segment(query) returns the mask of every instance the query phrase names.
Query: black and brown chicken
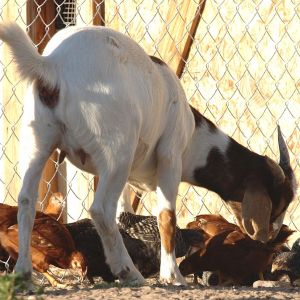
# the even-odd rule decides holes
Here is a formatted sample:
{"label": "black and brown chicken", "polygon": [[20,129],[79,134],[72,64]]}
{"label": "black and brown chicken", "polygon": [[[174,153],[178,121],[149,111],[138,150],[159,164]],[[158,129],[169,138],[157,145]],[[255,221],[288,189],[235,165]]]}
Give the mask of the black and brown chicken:
{"label": "black and brown chicken", "polygon": [[[72,223],[64,224],[73,238],[75,243],[76,249],[83,253],[86,258],[88,267],[86,276],[93,285],[95,277],[101,277],[104,281],[111,282],[118,278],[113,275],[108,265],[107,266],[101,239],[91,219],[83,219]],[[124,242],[126,248],[136,267],[139,269],[143,276],[147,278],[156,274],[159,270],[159,259],[156,248],[152,248],[140,240],[130,237],[121,227],[119,230]]]}
{"label": "black and brown chicken", "polygon": [[[148,216],[136,215],[129,212],[122,212],[119,217],[119,224],[118,224],[121,229],[125,230],[127,234],[133,238],[139,239],[148,245],[148,247],[151,247],[156,250],[157,256],[160,257],[160,235],[157,222],[157,218],[154,216]],[[191,228],[181,229],[176,225],[175,240],[175,254],[176,258],[183,257],[190,251],[191,247],[203,248],[204,244],[205,238],[202,231],[197,230]]]}
{"label": "black and brown chicken", "polygon": [[[53,286],[64,287],[65,285],[58,282],[53,276],[48,273],[49,265],[53,265],[63,269],[75,269],[81,275],[82,279],[85,275],[87,267],[85,259],[83,255],[75,249],[75,244],[70,234],[63,224],[61,224],[53,218],[41,212],[37,212],[32,231],[31,246],[32,264],[34,270],[43,274]],[[16,261],[18,257],[18,250],[19,246],[18,237],[17,212],[17,207],[1,204],[0,207],[0,242],[2,247],[12,259],[14,261]]]}
{"label": "black and brown chicken", "polygon": [[179,266],[181,273],[185,276],[189,274],[194,274],[200,271],[210,271],[219,273],[219,284],[229,283],[243,285],[251,285],[255,281],[262,278],[262,274],[267,270],[272,261],[274,252],[286,242],[288,237],[294,232],[284,225],[283,226],[275,239],[265,244],[259,241],[252,240],[249,236],[245,234],[235,225],[228,222],[222,217],[219,222],[215,220],[209,221],[207,217],[198,216],[197,219],[199,229],[204,230],[209,237],[205,243],[205,248],[197,251],[182,261]]}
{"label": "black and brown chicken", "polygon": [[69,223],[64,224],[71,235],[74,241],[76,249],[82,253],[86,259],[87,265],[88,266],[86,276],[90,282],[90,283],[94,283],[94,277],[101,277],[104,281],[109,282],[113,282],[116,278],[112,273],[108,265],[106,264],[104,251],[100,237],[91,219],[86,218],[75,222]]}
{"label": "black and brown chicken", "polygon": [[273,261],[272,265],[272,269],[271,272],[273,276],[272,280],[280,280],[283,276],[287,275],[289,278],[291,284],[294,284],[295,281],[300,282],[300,238],[294,242],[294,243],[290,251],[286,251],[281,253],[277,255]]}

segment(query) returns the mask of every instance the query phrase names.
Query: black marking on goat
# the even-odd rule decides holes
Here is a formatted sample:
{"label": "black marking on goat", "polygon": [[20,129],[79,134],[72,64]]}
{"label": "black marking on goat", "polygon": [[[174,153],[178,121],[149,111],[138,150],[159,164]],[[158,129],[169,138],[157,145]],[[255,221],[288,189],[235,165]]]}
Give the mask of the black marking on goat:
{"label": "black marking on goat", "polygon": [[216,125],[208,119],[204,117],[201,113],[192,106],[190,104],[190,108],[194,116],[195,123],[196,127],[200,127],[203,123],[204,121],[207,125],[211,133],[213,133],[217,131],[218,129]]}
{"label": "black marking on goat", "polygon": [[223,155],[216,147],[211,150],[207,158],[207,164],[203,167],[195,169],[194,176],[197,184],[215,192],[221,196],[225,201],[229,200],[241,202],[243,199],[246,185],[248,180],[252,178],[259,180],[264,186],[270,186],[271,182],[267,179],[273,178],[267,166],[263,157],[249,150],[232,139],[231,140],[227,152]]}
{"label": "black marking on goat", "polygon": [[203,115],[197,110],[192,106],[190,104],[190,108],[194,116],[194,120],[195,120],[196,127],[200,127],[201,125],[205,119]]}
{"label": "black marking on goat", "polygon": [[164,61],[159,58],[155,56],[149,56],[151,60],[155,63],[156,63],[160,65],[166,65],[166,63]]}
{"label": "black marking on goat", "polygon": [[38,80],[37,83],[37,88],[40,100],[46,106],[50,108],[54,108],[57,104],[59,100],[59,90],[56,86],[54,89],[49,88],[40,80]]}
{"label": "black marking on goat", "polygon": [[64,160],[67,155],[67,152],[63,150],[61,150],[58,158],[58,164],[61,164]]}
{"label": "black marking on goat", "polygon": [[129,272],[130,274],[130,268],[128,266],[124,266],[126,267],[120,271],[117,275],[119,279],[124,280],[128,277]]}

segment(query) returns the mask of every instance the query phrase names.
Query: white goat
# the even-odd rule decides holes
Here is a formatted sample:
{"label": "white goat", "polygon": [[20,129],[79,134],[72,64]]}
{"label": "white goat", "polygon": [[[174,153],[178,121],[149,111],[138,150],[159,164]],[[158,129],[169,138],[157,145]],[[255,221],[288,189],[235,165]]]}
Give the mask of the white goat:
{"label": "white goat", "polygon": [[117,201],[127,180],[142,190],[156,190],[158,199],[158,221],[161,238],[161,262],[160,275],[162,280],[176,284],[186,284],[175,262],[174,239],[176,221],[175,202],[179,181],[185,181],[211,189],[218,193],[233,207],[242,228],[253,238],[265,241],[276,234],[273,223],[281,224],[285,212],[294,195],[295,185],[285,144],[281,144],[281,167],[270,159],[251,152],[227,136],[188,104],[183,90],[177,77],[161,60],[149,56],[131,39],[108,28],[96,27],[71,27],[58,32],[47,45],[43,55],[39,55],[27,35],[16,24],[1,24],[0,29],[0,38],[10,46],[21,75],[30,82],[27,107],[34,103],[34,115],[26,130],[31,133],[32,141],[28,142],[30,158],[19,197],[19,211],[18,215],[20,247],[16,270],[29,278],[32,270],[29,249],[30,236],[34,217],[38,186],[44,164],[55,148],[61,149],[60,162],[65,156],[79,168],[101,177],[90,212],[102,240],[107,260],[113,273],[121,279],[143,283],[143,278],[133,264],[125,248],[115,222]]}

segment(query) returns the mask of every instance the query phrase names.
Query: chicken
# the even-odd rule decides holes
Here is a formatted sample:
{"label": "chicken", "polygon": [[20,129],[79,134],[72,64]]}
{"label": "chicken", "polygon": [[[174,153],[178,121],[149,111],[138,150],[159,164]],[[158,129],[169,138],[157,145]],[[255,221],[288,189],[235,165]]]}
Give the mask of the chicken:
{"label": "chicken", "polygon": [[[4,204],[5,203],[0,203],[0,231],[4,231],[11,226],[17,224],[17,219],[18,207],[16,206]],[[54,193],[49,200],[49,204],[45,210],[45,214],[49,215],[57,219],[58,218],[62,208],[62,204],[57,201],[63,195],[60,193]],[[15,265],[15,261],[11,258],[7,252],[2,246],[0,241],[0,272],[12,272]],[[36,218],[42,217],[45,215],[39,211],[36,212]]]}
{"label": "chicken", "polygon": [[198,229],[202,230],[210,237],[215,236],[215,235],[228,230],[239,230],[239,228],[237,225],[230,223],[223,217],[220,215],[209,214],[205,215],[199,215],[194,219],[196,220],[187,224],[187,228],[194,229]]}
{"label": "chicken", "polygon": [[279,280],[282,276],[287,275],[289,278],[291,283],[293,284],[296,280],[299,281],[300,277],[300,238],[294,242],[294,243],[290,251],[286,251],[281,253],[273,260],[271,274],[272,272],[273,278],[274,279]]}
{"label": "chicken", "polygon": [[91,283],[95,283],[93,277],[102,277],[103,280],[109,282],[113,282],[116,278],[112,273],[109,267],[105,261],[105,256],[101,240],[99,235],[91,220],[92,219],[83,219],[78,221],[71,223],[64,224],[72,237],[74,241],[76,249],[81,252],[85,256],[87,265],[87,272],[86,276]]}
{"label": "chicken", "polygon": [[52,217],[62,223],[64,221],[63,220],[62,216],[65,205],[65,202],[63,194],[59,192],[56,192],[52,194],[49,199],[48,202],[43,210],[44,213]]}
{"label": "chicken", "polygon": [[[54,219],[58,219],[61,213],[61,211],[64,205],[63,198],[61,197],[63,197],[61,193],[53,193],[53,194],[50,198],[48,204],[44,210],[44,212],[38,211],[37,210],[35,219],[36,218],[44,217],[46,215],[53,217]],[[5,204],[4,203],[0,203],[0,228],[7,228],[12,225],[17,224],[17,220],[18,206],[14,206]]]}
{"label": "chicken", "polygon": [[[75,249],[74,241],[65,226],[61,224],[53,218],[41,212],[37,212],[33,227],[31,243],[31,248],[33,269],[43,274],[53,286],[61,287],[65,287],[65,285],[60,283],[52,276],[47,272],[50,264],[65,269],[71,268],[78,271],[83,278],[86,272],[87,267],[85,259],[83,255]],[[12,257],[13,261],[16,261],[18,256],[18,225],[16,224],[17,216],[17,207],[2,204],[0,207],[0,241],[1,245],[8,255]]]}
{"label": "chicken", "polygon": [[219,276],[218,272],[204,271],[202,273],[202,285],[207,286],[215,286],[219,285]]}
{"label": "chicken", "polygon": [[[293,232],[287,226],[283,225],[276,239],[265,244],[251,239],[248,235],[244,234],[237,226],[228,222],[223,218],[219,221],[207,221],[198,223],[199,229],[203,230],[207,229],[207,232],[210,237],[205,241],[205,249],[198,250],[190,256],[184,259],[180,264],[179,269],[184,276],[201,271],[217,271],[219,274],[219,283],[222,284],[234,283],[232,284],[250,285],[261,276],[263,272],[267,270],[272,260],[273,255],[277,248],[281,246]],[[206,219],[200,217],[197,219]]]}
{"label": "chicken", "polygon": [[[94,283],[94,277],[102,277],[103,281],[112,282],[117,278],[111,273],[109,266],[105,263],[105,256],[101,240],[91,219],[83,219],[76,222],[65,224],[66,227],[70,233],[74,240],[76,248],[83,253],[87,260],[88,269],[87,270],[87,277],[91,283]],[[156,243],[153,245],[132,237],[121,228],[118,228],[123,239],[126,248],[135,265],[145,278],[155,275],[159,272],[160,264],[160,244]]]}
{"label": "chicken", "polygon": [[12,272],[15,265],[15,261],[11,259],[9,255],[2,246],[0,243],[0,273],[4,273],[4,274],[8,272],[8,273]]}
{"label": "chicken", "polygon": [[[239,227],[236,225],[228,222],[224,217],[219,214],[203,214],[195,217],[194,221],[188,223],[186,227],[190,229],[196,229],[202,231],[206,241],[211,237],[222,232],[229,230],[239,230]],[[201,270],[194,273],[194,283],[197,284],[199,276],[202,280],[202,284],[206,286],[215,285],[219,284],[219,276],[218,272],[209,272],[211,271],[204,272]],[[189,255],[190,255],[200,249],[195,247],[191,249]]]}
{"label": "chicken", "polygon": [[[122,213],[120,216],[119,230],[124,242],[126,248],[135,265],[145,278],[156,275],[159,271],[160,267],[160,241],[156,218],[151,216],[142,216],[126,213]],[[103,280],[110,282],[116,279],[105,262],[105,257],[101,240],[91,219],[84,219],[76,222],[65,224],[67,228],[74,240],[76,248],[83,253],[87,260],[88,267],[87,272],[87,277],[91,283],[94,283],[94,277],[102,277]],[[189,244],[194,243],[199,247],[202,245],[204,240],[202,234],[194,230],[178,230],[176,237],[176,241],[178,240],[177,254],[182,256],[186,253]]]}
{"label": "chicken", "polygon": [[[149,216],[135,215],[131,213],[127,212],[122,212],[119,217],[119,227],[126,231],[127,234],[132,237],[140,240],[146,243],[148,247],[152,247],[157,250],[157,255],[160,256],[160,236],[157,222],[157,218],[154,216]],[[175,252],[176,258],[184,256],[190,251],[191,247],[203,248],[205,239],[204,237],[204,233],[194,229],[181,229],[178,227],[176,227],[175,242]]]}

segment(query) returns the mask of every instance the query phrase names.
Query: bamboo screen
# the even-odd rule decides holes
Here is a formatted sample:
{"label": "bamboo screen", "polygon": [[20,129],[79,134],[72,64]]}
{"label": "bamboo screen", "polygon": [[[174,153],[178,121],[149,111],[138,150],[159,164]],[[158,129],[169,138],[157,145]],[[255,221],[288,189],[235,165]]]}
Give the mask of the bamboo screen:
{"label": "bamboo screen", "polygon": [[[159,57],[169,64],[181,79],[189,101],[203,114],[217,124],[220,128],[239,142],[254,151],[278,160],[277,127],[279,123],[290,151],[291,161],[299,182],[300,172],[299,150],[300,146],[300,99],[299,95],[300,83],[300,30],[300,6],[298,0],[243,0],[229,1],[213,0],[130,0],[34,0],[7,0],[0,3],[0,17],[2,21],[15,20],[25,28],[40,51],[55,32],[67,26],[78,25],[105,25],[127,34],[142,46],[148,53]],[[23,115],[23,96],[25,87],[17,75],[6,47],[0,44],[0,186],[1,202],[16,204],[17,198],[21,183],[22,146],[19,139]],[[57,166],[57,153],[54,153],[45,168],[39,191],[40,204],[43,208],[52,192],[59,191],[63,193],[66,201],[64,221],[73,221],[87,216],[97,182],[92,176],[77,169],[67,162]],[[220,213],[233,222],[233,217],[216,195],[204,189],[182,184],[179,189],[177,204],[178,224],[183,226],[199,213]],[[289,207],[285,222],[299,233],[300,229],[300,193]],[[155,214],[155,193],[140,195],[140,202],[134,199],[138,214]]]}

